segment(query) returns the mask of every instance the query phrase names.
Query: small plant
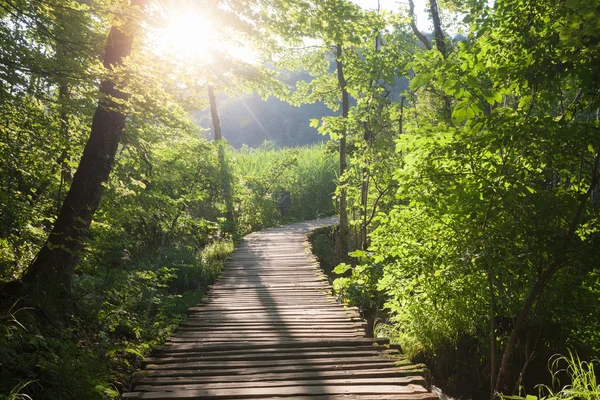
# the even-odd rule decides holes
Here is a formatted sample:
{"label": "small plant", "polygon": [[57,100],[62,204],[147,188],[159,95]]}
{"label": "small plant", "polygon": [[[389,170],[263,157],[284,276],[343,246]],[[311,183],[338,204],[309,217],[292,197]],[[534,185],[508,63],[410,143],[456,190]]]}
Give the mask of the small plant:
{"label": "small plant", "polygon": [[[29,395],[22,393],[21,393],[26,387],[32,383],[37,382],[35,381],[25,381],[27,382],[22,382],[15,386],[8,395],[7,400],[32,400],[32,399]],[[0,399],[2,399],[1,395]]]}
{"label": "small plant", "polygon": [[[552,387],[545,385],[537,385],[538,392],[538,396],[528,395],[520,396],[506,396],[500,395],[501,399],[520,400],[547,400],[562,399],[569,400],[573,399],[592,400],[600,400],[600,386],[595,375],[595,369],[599,364],[598,358],[591,361],[583,361],[577,354],[570,351],[568,356],[556,355],[550,358],[549,363],[549,367],[552,377]],[[561,387],[561,377],[568,376],[570,383]]]}

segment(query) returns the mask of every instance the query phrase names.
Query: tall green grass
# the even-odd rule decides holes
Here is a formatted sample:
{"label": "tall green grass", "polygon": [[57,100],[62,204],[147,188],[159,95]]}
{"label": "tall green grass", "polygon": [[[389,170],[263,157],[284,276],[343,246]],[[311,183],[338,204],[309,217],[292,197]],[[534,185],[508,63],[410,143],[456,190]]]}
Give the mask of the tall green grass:
{"label": "tall green grass", "polygon": [[[234,211],[241,234],[277,225],[281,223],[297,220],[307,220],[334,214],[335,208],[333,197],[335,191],[338,166],[336,155],[327,151],[325,146],[321,144],[303,147],[278,149],[267,143],[256,149],[244,147],[238,150],[229,148],[227,156],[234,180]],[[288,215],[282,216],[276,207],[283,190],[291,194],[291,208]]]}
{"label": "tall green grass", "polygon": [[596,369],[600,367],[600,363],[598,359],[587,361],[581,360],[577,354],[570,351],[568,356],[557,355],[552,357],[549,361],[549,369],[552,376],[552,382],[551,386],[545,385],[537,385],[538,395],[501,396],[502,399],[519,400],[552,400],[556,399],[569,400],[581,399],[582,400],[600,400],[600,389],[595,372]]}

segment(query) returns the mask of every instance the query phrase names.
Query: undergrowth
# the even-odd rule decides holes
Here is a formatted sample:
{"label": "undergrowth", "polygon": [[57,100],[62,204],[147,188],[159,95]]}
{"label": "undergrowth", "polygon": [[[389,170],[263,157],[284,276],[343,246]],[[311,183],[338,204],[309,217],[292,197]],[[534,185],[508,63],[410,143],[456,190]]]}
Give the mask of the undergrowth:
{"label": "undergrowth", "polygon": [[97,399],[118,398],[121,390],[127,389],[132,373],[139,367],[141,359],[173,332],[181,320],[185,319],[187,308],[197,304],[205,294],[208,286],[214,282],[234,246],[232,240],[220,240],[207,245],[196,257],[196,263],[179,265],[175,268],[141,274],[137,271],[122,283],[130,286],[131,292],[115,286],[103,293],[96,293],[92,296],[97,304],[93,306],[89,295],[78,303],[78,307],[84,311],[66,321],[51,321],[43,314],[43,310],[33,307],[21,307],[19,302],[14,303],[9,312],[1,316],[0,357],[0,400],[37,399]]}
{"label": "undergrowth", "polygon": [[536,387],[538,391],[537,396],[533,395],[522,394],[518,396],[501,396],[502,399],[515,400],[573,400],[577,399],[586,400],[596,400],[600,399],[600,386],[597,380],[596,371],[600,366],[599,359],[594,359],[590,361],[581,360],[578,354],[570,351],[568,356],[556,355],[550,358],[549,363],[549,370],[552,377],[552,383],[549,385],[541,384]]}

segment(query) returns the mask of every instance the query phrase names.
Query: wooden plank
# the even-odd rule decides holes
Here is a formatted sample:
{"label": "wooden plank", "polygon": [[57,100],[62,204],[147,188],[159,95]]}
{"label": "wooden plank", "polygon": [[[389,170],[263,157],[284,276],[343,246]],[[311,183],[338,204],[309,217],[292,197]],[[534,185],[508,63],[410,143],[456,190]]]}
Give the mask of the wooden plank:
{"label": "wooden plank", "polygon": [[[213,355],[198,354],[179,356],[174,357],[172,356],[148,357],[144,359],[144,363],[157,364],[164,363],[202,361],[223,360],[251,360],[255,361],[262,360],[284,360],[314,358],[334,358],[347,357],[370,356],[380,355],[381,353],[374,349],[365,349],[353,351],[331,351],[326,351],[281,352],[272,353],[226,354],[221,355],[217,354]],[[386,356],[395,356],[394,359],[406,359],[398,354],[396,350],[396,353],[385,353]]]}
{"label": "wooden plank", "polygon": [[[271,321],[267,323],[266,322],[251,320],[233,321],[227,322],[217,326],[211,324],[200,318],[192,318],[184,320],[180,323],[179,327],[188,327],[192,328],[195,327],[199,329],[203,327],[221,329],[219,328],[227,329],[239,327],[275,327],[279,326],[294,327],[301,327],[306,325],[302,322],[292,321],[288,322],[282,321]],[[324,321],[319,325],[326,328],[329,327],[340,327],[352,329],[366,326],[366,322],[342,320],[335,320],[337,321],[327,322]]]}
{"label": "wooden plank", "polygon": [[415,365],[408,363],[405,365],[398,365],[392,361],[385,363],[370,363],[366,364],[356,363],[329,365],[331,364],[315,365],[301,365],[279,366],[256,367],[240,368],[208,369],[161,370],[144,370],[135,374],[135,378],[148,377],[194,377],[217,376],[246,376],[258,374],[274,374],[297,373],[311,373],[333,371],[360,371],[377,370],[394,368],[400,371],[409,370],[413,373],[419,369]]}
{"label": "wooden plank", "polygon": [[382,349],[387,349],[389,344],[389,340],[382,338],[361,338],[349,340],[347,339],[331,340],[327,339],[317,340],[306,340],[287,343],[276,341],[272,341],[268,343],[260,344],[249,344],[243,341],[231,342],[226,345],[195,344],[181,345],[173,345],[158,347],[158,350],[165,349],[171,351],[202,351],[208,349],[212,351],[224,351],[238,349],[258,349],[281,348],[287,348],[324,347],[361,345],[368,346],[381,346]]}
{"label": "wooden plank", "polygon": [[423,386],[410,384],[406,385],[380,385],[348,386],[339,385],[305,386],[299,385],[295,386],[279,387],[253,388],[212,389],[200,390],[177,390],[169,392],[148,392],[138,393],[136,397],[129,395],[123,398],[154,399],[183,399],[187,398],[202,399],[240,399],[258,397],[271,396],[283,397],[297,395],[318,395],[365,394],[412,394],[427,393],[427,391]]}
{"label": "wooden plank", "polygon": [[317,378],[308,380],[270,381],[237,382],[201,383],[176,384],[164,385],[140,385],[136,386],[136,391],[144,392],[153,391],[201,390],[243,388],[264,388],[287,387],[294,385],[311,386],[320,386],[337,385],[352,386],[375,385],[406,385],[413,384],[422,386],[426,384],[424,378],[420,376],[409,376],[407,377],[390,377],[380,378],[376,377],[362,378],[339,378],[331,379]]}
{"label": "wooden plank", "polygon": [[211,376],[206,375],[202,376],[172,377],[137,376],[133,379],[135,384],[154,385],[189,384],[215,382],[248,382],[302,380],[333,378],[337,378],[341,377],[348,378],[382,378],[421,375],[424,370],[415,368],[401,368],[382,368],[367,370],[344,370],[316,371],[289,373],[268,373],[246,374],[223,375]]}
{"label": "wooden plank", "polygon": [[390,362],[396,365],[405,365],[410,363],[409,361],[401,360],[395,362],[384,357],[374,356],[370,357],[366,356],[364,357],[342,357],[320,358],[307,358],[299,360],[295,359],[281,360],[272,360],[264,361],[260,360],[244,361],[208,361],[182,362],[162,364],[148,364],[145,368],[150,369],[164,370],[169,369],[197,369],[208,368],[215,369],[260,367],[271,366],[308,365],[312,366],[321,365],[331,365],[355,363],[366,364],[389,364]]}
{"label": "wooden plank", "polygon": [[223,357],[227,357],[231,355],[250,355],[257,354],[262,355],[286,353],[287,354],[293,354],[313,352],[318,353],[324,352],[337,353],[349,353],[357,351],[370,351],[386,355],[391,354],[396,355],[401,354],[398,349],[392,349],[378,348],[371,346],[337,346],[335,347],[312,347],[290,348],[280,348],[276,347],[270,348],[248,348],[224,350],[218,350],[214,351],[210,349],[204,349],[200,351],[180,352],[171,352],[163,350],[157,350],[153,353],[156,357],[160,356],[165,357],[187,356],[204,355],[208,357],[212,356]]}

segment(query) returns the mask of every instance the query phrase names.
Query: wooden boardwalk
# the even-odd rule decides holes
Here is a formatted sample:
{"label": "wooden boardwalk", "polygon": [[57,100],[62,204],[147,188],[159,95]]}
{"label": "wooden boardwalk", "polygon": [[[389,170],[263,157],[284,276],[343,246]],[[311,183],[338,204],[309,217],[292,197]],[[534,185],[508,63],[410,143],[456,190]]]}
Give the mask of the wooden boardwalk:
{"label": "wooden boardwalk", "polygon": [[189,310],[189,317],[163,347],[144,360],[145,369],[135,375],[132,392],[123,394],[125,399],[274,399],[353,400],[438,399],[426,389],[423,369],[412,364],[385,340],[366,338],[364,324],[356,309],[339,305],[331,294],[331,288],[310,250],[306,235],[311,230],[335,221],[330,219],[295,224],[251,234],[240,243],[217,281],[201,304]]}

